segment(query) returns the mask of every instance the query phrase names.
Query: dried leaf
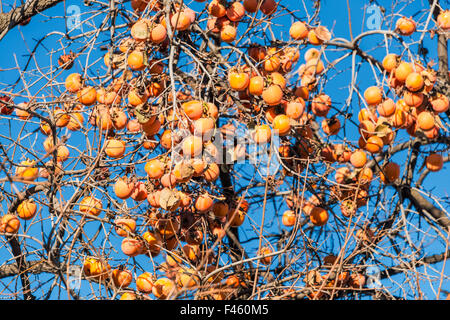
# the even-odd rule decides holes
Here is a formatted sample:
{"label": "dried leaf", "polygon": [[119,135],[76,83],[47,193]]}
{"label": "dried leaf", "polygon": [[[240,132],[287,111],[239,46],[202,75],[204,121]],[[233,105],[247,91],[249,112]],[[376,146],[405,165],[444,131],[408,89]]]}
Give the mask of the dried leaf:
{"label": "dried leaf", "polygon": [[168,188],[164,188],[160,193],[160,207],[164,209],[169,211],[173,211],[177,209],[180,203],[180,199],[179,195],[177,191],[174,191]]}

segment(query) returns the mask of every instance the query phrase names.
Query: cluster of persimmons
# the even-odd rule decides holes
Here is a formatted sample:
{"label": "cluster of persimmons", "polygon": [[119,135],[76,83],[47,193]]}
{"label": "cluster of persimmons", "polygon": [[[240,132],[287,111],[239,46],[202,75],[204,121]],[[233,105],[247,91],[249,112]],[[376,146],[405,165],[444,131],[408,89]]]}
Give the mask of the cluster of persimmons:
{"label": "cluster of persimmons", "polygon": [[[185,6],[171,5],[170,21],[166,21],[162,3],[156,0],[131,0],[131,7],[144,15],[131,26],[129,35],[104,55],[104,63],[110,70],[121,71],[106,87],[95,87],[79,73],[70,73],[65,79],[66,102],[54,110],[47,121],[41,120],[40,131],[45,135],[44,150],[53,158],[42,167],[34,160],[24,160],[17,168],[14,176],[27,182],[63,175],[63,163],[70,158],[69,148],[56,135],[58,127],[76,131],[95,128],[104,139],[99,150],[110,161],[124,160],[131,152],[133,141],[125,136],[142,136],[138,143],[150,153],[159,148],[161,154],[146,161],[144,167],[147,177],[139,180],[135,174],[116,176],[112,189],[117,199],[148,203],[149,208],[143,230],[130,211],[112,221],[116,234],[123,238],[121,250],[128,258],[143,255],[154,257],[164,252],[166,260],[161,267],[167,276],[158,278],[151,272],[142,273],[135,279],[137,292],[165,299],[181,289],[193,289],[205,284],[231,288],[246,286],[246,279],[219,271],[213,253],[201,246],[208,238],[218,243],[226,236],[228,227],[239,227],[245,222],[249,202],[242,198],[227,199],[214,184],[220,178],[219,153],[209,134],[216,129],[221,112],[221,105],[185,91],[175,91],[167,70],[167,50],[170,46],[169,34],[189,30],[196,21],[196,12]],[[397,132],[404,129],[410,136],[436,140],[440,133],[439,114],[448,110],[449,102],[447,97],[433,90],[437,72],[414,61],[408,61],[395,54],[387,54],[382,63],[387,80],[386,84],[369,87],[364,93],[365,107],[359,113],[359,150],[343,144],[320,143],[311,123],[321,118],[320,128],[326,136],[338,135],[342,126],[338,116],[327,117],[333,105],[331,96],[317,89],[318,78],[327,70],[321,58],[323,44],[331,39],[331,34],[325,26],[313,27],[302,21],[292,23],[289,32],[292,42],[312,45],[303,56],[304,62],[298,70],[301,83],[290,87],[286,76],[300,59],[300,52],[295,46],[271,47],[254,44],[247,50],[248,58],[227,73],[229,101],[239,100],[238,113],[258,118],[251,137],[258,144],[270,143],[274,133],[283,138],[278,151],[285,175],[302,174],[317,148],[321,162],[346,164],[336,170],[333,188],[343,215],[349,217],[368,202],[369,185],[377,174],[383,183],[392,184],[400,177],[400,165],[388,160],[376,173],[367,165],[369,157],[382,153],[385,147],[392,146]],[[268,17],[277,11],[275,0],[232,2],[213,0],[207,3],[208,20],[207,29],[231,45],[238,37],[238,23],[249,13],[261,12]],[[292,228],[298,221],[300,211],[308,217],[314,226],[323,226],[328,222],[329,212],[315,195],[304,201],[295,196],[287,197],[288,210],[282,215],[282,224]],[[104,258],[90,257],[84,261],[84,275],[99,281],[111,281],[118,288],[126,289],[133,281],[132,272],[124,267],[112,268]],[[31,219],[36,215],[37,206],[33,199],[26,199],[19,204],[17,212],[2,216],[0,227],[1,232],[18,233],[21,219]],[[95,217],[100,216],[104,209],[102,200],[92,195],[86,195],[78,201],[78,213]],[[2,97],[0,108],[2,114],[14,114],[21,119],[29,119],[37,113],[25,103],[10,108],[13,99]],[[397,31],[406,37],[415,31],[415,22],[403,16],[397,23]],[[441,170],[444,158],[436,152],[426,156],[426,167],[432,171]],[[336,280],[359,287],[364,280],[357,274],[350,276],[346,274]],[[258,253],[263,264],[270,265],[272,248],[265,246]],[[443,11],[438,21],[439,27],[445,30],[450,28],[448,11]],[[308,275],[307,283],[317,283],[319,275]],[[122,295],[122,299],[134,299],[137,295],[131,291]],[[73,61],[66,59],[61,68],[70,69]],[[227,298],[225,291],[217,291],[216,299]],[[233,128],[229,122],[221,128],[224,133]],[[177,146],[180,157],[175,160],[173,152]],[[188,134],[180,136],[180,129]]]}

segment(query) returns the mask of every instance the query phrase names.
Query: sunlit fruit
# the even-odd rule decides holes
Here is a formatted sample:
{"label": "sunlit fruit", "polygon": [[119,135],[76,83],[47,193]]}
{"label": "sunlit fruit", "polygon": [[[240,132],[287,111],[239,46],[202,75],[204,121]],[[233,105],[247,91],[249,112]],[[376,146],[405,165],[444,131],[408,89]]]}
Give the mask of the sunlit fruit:
{"label": "sunlit fruit", "polygon": [[414,33],[416,29],[416,23],[410,18],[402,17],[396,21],[396,28],[399,32],[401,34],[405,36],[408,36]]}
{"label": "sunlit fruit", "polygon": [[37,210],[37,206],[33,199],[26,199],[21,202],[17,208],[17,213],[20,218],[25,220],[29,220],[33,218],[36,214]]}
{"label": "sunlit fruit", "polygon": [[91,196],[88,196],[83,198],[79,204],[79,210],[83,213],[89,214],[92,215],[97,216],[101,213],[102,209],[102,204],[101,200],[98,199]]}
{"label": "sunlit fruit", "polygon": [[299,21],[295,21],[291,26],[289,32],[290,36],[295,40],[300,40],[305,39],[308,35],[308,29],[307,25],[303,22]]}
{"label": "sunlit fruit", "polygon": [[124,141],[116,139],[110,139],[106,141],[105,153],[110,157],[115,159],[120,158],[124,155],[126,148],[126,144]]}
{"label": "sunlit fruit", "polygon": [[361,150],[357,150],[353,152],[350,158],[350,161],[353,166],[357,168],[361,168],[365,165],[367,161],[367,157],[365,152]]}

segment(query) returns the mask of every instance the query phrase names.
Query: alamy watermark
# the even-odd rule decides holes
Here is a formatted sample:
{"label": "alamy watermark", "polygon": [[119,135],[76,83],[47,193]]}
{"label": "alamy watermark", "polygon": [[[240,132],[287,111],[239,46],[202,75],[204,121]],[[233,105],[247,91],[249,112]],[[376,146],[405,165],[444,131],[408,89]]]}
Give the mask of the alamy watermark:
{"label": "alamy watermark", "polygon": [[380,289],[382,286],[381,281],[380,270],[378,267],[374,266],[370,266],[366,269],[367,279],[367,287],[373,289]]}
{"label": "alamy watermark", "polygon": [[381,29],[381,26],[382,16],[380,7],[374,4],[373,4],[368,7],[367,7],[366,11],[367,15],[366,26],[369,30],[377,30]]}
{"label": "alamy watermark", "polygon": [[80,29],[82,28],[81,19],[81,8],[77,5],[71,5],[66,8],[67,23],[67,27],[69,30]]}
{"label": "alamy watermark", "polygon": [[[267,142],[261,143],[257,143],[254,138],[255,133],[255,129],[250,129],[243,125],[241,125],[224,134],[218,129],[209,130],[205,132],[200,132],[196,130],[192,133],[189,130],[183,129],[174,130],[171,136],[179,142],[174,145],[171,157],[175,163],[185,160],[196,159],[205,159],[210,162],[214,162],[218,164],[241,164],[248,163],[253,165],[258,168],[258,172],[263,176],[274,176],[278,171],[280,166],[278,150],[280,145],[280,137],[276,131],[272,129],[270,138]],[[183,154],[183,147],[188,138],[191,144],[191,149],[196,150],[201,150],[201,154]],[[192,140],[192,136],[198,138]]]}
{"label": "alamy watermark", "polygon": [[73,265],[68,267],[68,271],[69,276],[67,286],[72,290],[77,291],[81,288],[82,268],[79,266]]}

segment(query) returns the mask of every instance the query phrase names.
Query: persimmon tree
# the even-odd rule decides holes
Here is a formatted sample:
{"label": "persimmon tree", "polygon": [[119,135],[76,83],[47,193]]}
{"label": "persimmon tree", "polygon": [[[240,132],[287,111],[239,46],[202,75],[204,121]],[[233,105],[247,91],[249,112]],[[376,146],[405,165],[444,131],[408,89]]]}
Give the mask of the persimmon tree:
{"label": "persimmon tree", "polygon": [[[3,47],[2,55],[15,57],[15,65],[2,65],[0,89],[0,207],[0,291],[2,298],[17,299],[361,299],[439,299],[445,297],[450,283],[448,270],[450,216],[448,212],[449,80],[447,40],[450,28],[448,1],[429,0],[425,7],[414,1],[395,1],[378,8],[380,25],[354,35],[357,25],[351,18],[351,11],[364,11],[373,1],[350,7],[349,1],[271,0],[222,1],[104,0],[80,2],[35,0],[3,4],[0,16],[0,45],[26,28],[42,28],[40,39],[23,38],[28,50],[26,59],[18,60],[15,46]],[[346,6],[349,20],[326,16],[324,6]],[[336,23],[347,30],[347,37],[335,36]],[[80,15],[68,14],[71,5]]]}

